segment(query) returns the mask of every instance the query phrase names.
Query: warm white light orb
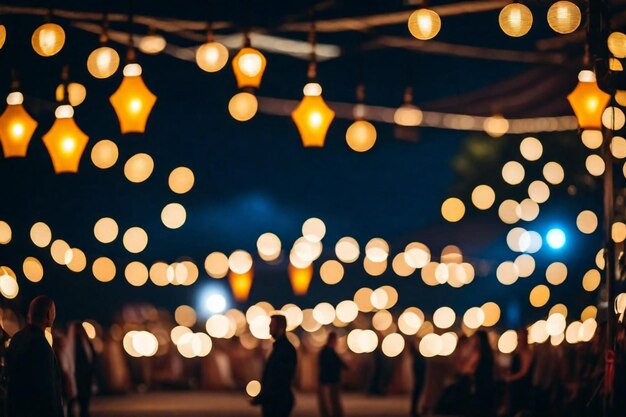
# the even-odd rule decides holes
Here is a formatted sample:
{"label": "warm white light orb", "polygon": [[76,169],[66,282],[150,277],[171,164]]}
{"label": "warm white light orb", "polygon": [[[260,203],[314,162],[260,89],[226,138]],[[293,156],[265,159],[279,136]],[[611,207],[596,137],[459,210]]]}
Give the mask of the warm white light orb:
{"label": "warm white light orb", "polygon": [[253,94],[246,92],[241,92],[234,95],[229,102],[228,108],[231,116],[237,121],[244,122],[253,118],[257,112],[258,108],[258,103],[257,99]]}
{"label": "warm white light orb", "polygon": [[549,26],[556,32],[562,34],[566,34],[574,32],[580,25],[582,16],[579,7],[575,4],[569,1],[556,1],[548,10],[547,18]]}
{"label": "warm white light orb", "polygon": [[218,42],[207,42],[199,47],[196,52],[196,63],[201,69],[207,72],[216,72],[222,69],[227,63],[229,56],[228,49],[222,44]]}
{"label": "warm white light orb", "polygon": [[87,62],[87,69],[92,76],[99,79],[104,79],[113,75],[119,67],[120,59],[119,55],[115,49],[105,46],[96,49],[90,53]]}
{"label": "warm white light orb", "polygon": [[411,34],[416,38],[420,40],[428,40],[434,38],[439,32],[441,28],[441,17],[434,11],[429,9],[424,8],[414,11],[410,16],[408,22],[408,28]]}
{"label": "warm white light orb", "polygon": [[363,120],[358,120],[351,124],[346,133],[346,142],[351,149],[357,152],[365,152],[372,148],[376,142],[377,136],[376,128],[370,122]]}
{"label": "warm white light orb", "polygon": [[521,37],[528,33],[532,26],[533,21],[533,17],[532,13],[528,7],[520,3],[513,3],[504,7],[499,14],[499,24],[504,33],[512,37]]}

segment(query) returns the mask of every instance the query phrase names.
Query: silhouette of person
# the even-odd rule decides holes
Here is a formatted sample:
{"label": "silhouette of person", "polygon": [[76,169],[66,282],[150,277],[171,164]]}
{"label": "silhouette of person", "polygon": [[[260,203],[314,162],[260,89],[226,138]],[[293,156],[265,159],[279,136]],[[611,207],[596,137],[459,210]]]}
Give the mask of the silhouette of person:
{"label": "silhouette of person", "polygon": [[417,339],[409,342],[409,350],[411,358],[412,372],[413,382],[412,386],[411,401],[410,416],[415,417],[419,416],[418,405],[421,394],[424,386],[425,380],[426,362],[424,356],[419,352]]}
{"label": "silhouette of person", "polygon": [[89,406],[91,398],[94,371],[95,353],[94,348],[81,322],[74,322],[72,325],[74,344],[75,369],[74,376],[76,384],[76,401],[79,411],[79,417],[89,417]]}
{"label": "silhouette of person", "polygon": [[338,338],[336,332],[331,332],[328,336],[327,342],[320,352],[319,357],[318,401],[322,417],[343,417],[343,412],[340,395],[341,391],[340,374],[342,369],[348,368],[347,367],[335,350]]}
{"label": "silhouette of person", "polygon": [[52,326],[56,316],[56,309],[53,300],[46,296],[38,296],[31,301],[28,316],[28,325],[13,336],[7,351],[7,372],[8,382],[7,405],[7,416],[12,417],[63,417],[61,376],[59,363],[52,349],[45,336],[45,329]]}
{"label": "silhouette of person", "polygon": [[478,338],[477,354],[478,354],[474,375],[474,403],[473,407],[475,416],[480,417],[489,417],[494,415],[494,390],[495,386],[494,377],[494,361],[493,352],[490,345],[487,333],[481,330],[474,336]]}
{"label": "silhouette of person", "polygon": [[276,314],[271,317],[270,328],[270,334],[274,339],[273,350],[268,358],[263,371],[261,382],[261,393],[251,401],[253,405],[261,405],[263,417],[287,417],[290,415],[294,405],[294,397],[291,386],[295,373],[297,362],[297,355],[296,350],[286,337],[286,330],[287,324],[285,315]]}

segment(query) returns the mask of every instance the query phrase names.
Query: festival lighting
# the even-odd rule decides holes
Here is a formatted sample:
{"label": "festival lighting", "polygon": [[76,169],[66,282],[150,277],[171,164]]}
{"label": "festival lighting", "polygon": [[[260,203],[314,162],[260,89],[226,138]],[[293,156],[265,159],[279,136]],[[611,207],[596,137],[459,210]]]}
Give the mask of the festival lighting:
{"label": "festival lighting", "polygon": [[120,59],[119,55],[115,49],[107,46],[101,46],[90,53],[87,60],[87,69],[92,76],[99,79],[106,79],[113,75],[119,67]]}
{"label": "festival lighting", "polygon": [[238,88],[249,88],[258,89],[260,86],[267,62],[265,56],[259,51],[250,46],[250,40],[248,35],[246,32],[244,39],[244,46],[235,56],[232,61],[233,71],[237,82]]}
{"label": "festival lighting", "polygon": [[248,121],[256,115],[258,108],[258,101],[255,95],[244,91],[236,94],[229,100],[228,108],[230,115],[236,120],[242,122]]}
{"label": "festival lighting", "polygon": [[106,169],[110,168],[116,164],[119,155],[119,151],[117,146],[112,140],[103,139],[96,143],[93,147],[91,151],[91,160],[95,166],[101,169]]}
{"label": "festival lighting", "polygon": [[313,275],[313,269],[312,264],[304,268],[300,268],[296,267],[290,263],[288,269],[289,277],[292,288],[295,295],[305,295],[308,291]]}
{"label": "festival lighting", "polygon": [[[125,66],[123,71],[124,77],[121,84],[114,94],[110,97],[110,101],[114,109],[119,121],[122,133],[141,133],[145,132],[146,124],[152,109],[157,99],[155,95],[147,88],[141,76],[142,72],[141,66],[136,63],[130,63]],[[130,56],[135,55],[131,53]]]}
{"label": "festival lighting", "polygon": [[609,36],[607,40],[607,44],[610,51],[616,58],[621,59],[626,58],[626,34],[619,32],[612,32]]}
{"label": "festival lighting", "polygon": [[65,41],[65,33],[63,29],[60,25],[53,23],[45,23],[37,28],[32,35],[31,42],[33,48],[38,55],[45,57],[49,57],[55,55],[63,48]]}
{"label": "festival lighting", "polygon": [[377,136],[376,128],[369,122],[365,120],[358,120],[352,123],[346,132],[346,142],[351,149],[357,152],[365,152],[372,148],[376,142]]}
{"label": "festival lighting", "polygon": [[528,7],[520,3],[513,3],[504,7],[499,14],[499,24],[504,33],[512,37],[521,37],[528,33],[532,26],[533,21],[533,17],[532,13]]}
{"label": "festival lighting", "polygon": [[561,249],[565,245],[566,241],[566,235],[561,229],[555,228],[548,231],[546,235],[546,240],[549,246],[554,249]]}
{"label": "festival lighting", "polygon": [[234,297],[237,301],[243,302],[247,300],[251,289],[253,278],[253,273],[251,269],[244,273],[237,273],[231,270],[228,275],[229,279],[229,283]]}
{"label": "festival lighting", "polygon": [[316,83],[307,83],[303,90],[304,96],[301,102],[291,114],[293,120],[297,127],[301,137],[304,147],[323,147],[325,142],[327,132],[335,116],[335,112],[329,108],[322,97],[322,87]]}
{"label": "festival lighting", "polygon": [[591,71],[585,70],[580,72],[578,77],[579,81],[576,87],[567,97],[568,100],[576,116],[580,129],[601,130],[602,126],[602,116],[604,111],[610,100],[611,96],[600,89],[597,84],[595,74]]}
{"label": "festival lighting", "polygon": [[0,117],[0,140],[5,158],[14,157],[26,157],[28,146],[35,130],[38,124],[28,113],[23,106],[23,96],[21,92],[17,91],[13,91],[8,95],[6,100],[8,105]]}
{"label": "festival lighting", "polygon": [[6,40],[6,28],[4,25],[0,24],[0,48],[1,50],[4,45]]}
{"label": "festival lighting", "polygon": [[574,32],[577,29],[581,22],[581,11],[577,5],[569,1],[556,1],[548,10],[547,18],[549,26],[556,32],[562,34],[566,34]]}
{"label": "festival lighting", "polygon": [[154,55],[158,54],[164,51],[167,46],[167,43],[165,39],[162,35],[155,33],[150,33],[140,39],[138,46],[139,50],[145,54]]}
{"label": "festival lighting", "polygon": [[56,108],[55,115],[56,119],[50,130],[43,137],[43,141],[50,155],[54,167],[55,173],[74,173],[78,172],[81,157],[88,141],[88,136],[78,127],[73,118],[74,112],[73,108],[68,104],[63,104]]}
{"label": "festival lighting", "polygon": [[435,11],[426,8],[422,8],[413,12],[410,16],[408,22],[408,28],[412,36],[420,40],[428,40],[434,38],[439,32],[441,28],[441,18]]}

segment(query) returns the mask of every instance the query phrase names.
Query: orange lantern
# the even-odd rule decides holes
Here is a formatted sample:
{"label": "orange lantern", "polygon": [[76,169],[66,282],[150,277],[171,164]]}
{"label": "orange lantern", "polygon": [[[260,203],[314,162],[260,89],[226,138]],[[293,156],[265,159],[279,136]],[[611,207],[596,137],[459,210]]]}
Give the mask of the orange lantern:
{"label": "orange lantern", "polygon": [[322,97],[322,87],[317,83],[307,83],[303,90],[304,94],[304,98],[292,113],[291,116],[297,127],[301,137],[304,147],[323,147],[328,129],[334,118],[335,112],[327,106]]}
{"label": "orange lantern", "polygon": [[233,59],[232,64],[238,87],[241,88],[259,88],[261,83],[262,77],[266,67],[266,59],[261,52],[253,48],[247,46],[242,48]]}
{"label": "orange lantern", "polygon": [[0,117],[0,140],[5,158],[14,157],[26,157],[27,149],[33,134],[38,124],[28,113],[23,106],[23,97],[22,93],[16,91],[11,93],[7,97],[7,107]]}
{"label": "orange lantern", "polygon": [[579,82],[575,89],[567,96],[567,98],[576,116],[580,129],[585,130],[601,130],[602,126],[602,116],[603,112],[610,100],[611,96],[603,91],[598,87],[594,72],[587,70],[579,72]]}
{"label": "orange lantern", "polygon": [[305,268],[299,268],[290,263],[288,268],[288,272],[291,284],[294,294],[299,295],[305,295],[308,291],[313,275],[313,268],[311,264]]}
{"label": "orange lantern", "polygon": [[49,153],[56,173],[74,173],[78,172],[80,160],[89,138],[77,125],[73,119],[74,111],[72,107],[66,104],[58,107],[55,112],[56,119],[50,130],[43,137],[43,141]]}
{"label": "orange lantern", "polygon": [[134,63],[126,65],[123,71],[124,78],[121,84],[114,94],[110,97],[110,101],[117,115],[122,133],[143,133],[149,116],[157,98],[146,86],[141,76],[142,69],[139,64]]}
{"label": "orange lantern", "polygon": [[242,274],[238,274],[232,271],[229,272],[229,283],[235,300],[243,302],[247,300],[251,289],[253,278],[253,273],[251,268],[248,272]]}

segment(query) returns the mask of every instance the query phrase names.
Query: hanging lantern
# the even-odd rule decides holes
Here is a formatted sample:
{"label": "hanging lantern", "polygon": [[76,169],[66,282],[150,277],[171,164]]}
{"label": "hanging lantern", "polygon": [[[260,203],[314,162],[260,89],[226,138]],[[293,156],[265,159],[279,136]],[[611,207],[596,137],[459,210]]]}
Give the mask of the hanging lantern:
{"label": "hanging lantern", "polygon": [[412,36],[420,40],[428,40],[434,38],[439,32],[441,28],[441,20],[439,15],[433,10],[423,8],[415,11],[410,15],[408,22],[408,28]]}
{"label": "hanging lantern", "polygon": [[91,52],[87,61],[87,67],[90,74],[94,77],[100,79],[104,79],[113,75],[119,67],[120,59],[119,55],[115,49],[107,46],[102,46]]}
{"label": "hanging lantern", "polygon": [[110,101],[117,115],[122,133],[131,133],[129,132],[142,133],[145,131],[147,120],[156,101],[156,97],[146,86],[141,76],[142,69],[139,64],[133,63],[125,66],[123,72],[124,78],[121,84],[114,94],[110,97]]}
{"label": "hanging lantern", "polygon": [[257,99],[253,94],[246,92],[240,92],[231,98],[228,107],[230,115],[236,120],[242,122],[252,119],[258,110],[258,103]]}
{"label": "hanging lantern", "polygon": [[161,53],[166,47],[167,43],[165,39],[162,35],[154,33],[145,36],[140,39],[138,47],[140,51],[147,54],[154,55]]}
{"label": "hanging lantern", "polygon": [[357,152],[365,152],[372,148],[376,142],[377,136],[376,128],[370,122],[363,120],[358,120],[352,123],[346,132],[346,142],[350,148]]}
{"label": "hanging lantern", "polygon": [[305,295],[308,291],[313,275],[313,269],[312,264],[304,268],[299,268],[290,263],[288,268],[288,272],[290,281],[294,294],[300,296]]}
{"label": "hanging lantern", "polygon": [[251,268],[248,272],[241,274],[236,273],[232,271],[229,272],[229,282],[234,298],[238,301],[243,302],[247,301],[251,289],[253,278],[253,273]]}
{"label": "hanging lantern", "polygon": [[227,63],[229,56],[228,50],[222,43],[211,41],[205,43],[198,48],[196,52],[196,63],[201,69],[207,72],[216,72],[222,69]]}
{"label": "hanging lantern", "polygon": [[394,123],[399,126],[408,127],[417,127],[423,122],[423,112],[416,106],[412,104],[413,98],[413,91],[411,86],[405,88],[404,97],[404,102],[394,113]]}
{"label": "hanging lantern", "polygon": [[615,57],[621,59],[626,57],[626,34],[619,32],[612,32],[609,36],[607,40],[607,44],[610,51]]}
{"label": "hanging lantern", "polygon": [[74,111],[70,104],[59,105],[55,112],[56,119],[50,130],[43,137],[43,141],[50,155],[54,169],[57,174],[66,172],[69,173],[74,173],[78,172],[80,160],[89,138],[84,132],[82,132],[73,119]]}
{"label": "hanging lantern", "polygon": [[260,51],[250,47],[243,47],[233,59],[232,63],[233,69],[237,82],[238,88],[259,88],[266,65],[266,59]]}
{"label": "hanging lantern", "polygon": [[60,25],[53,23],[45,23],[37,28],[34,32],[31,39],[32,46],[36,53],[44,57],[49,57],[55,55],[63,48],[65,40],[65,33],[63,29]]}
{"label": "hanging lantern", "polygon": [[21,92],[14,91],[7,96],[7,107],[0,117],[0,139],[5,158],[14,157],[25,157],[32,136],[38,124],[27,112],[23,106],[23,96]]}
{"label": "hanging lantern", "polygon": [[585,130],[601,130],[602,126],[602,116],[603,112],[610,100],[611,96],[600,89],[597,84],[595,74],[591,71],[585,70],[580,72],[578,77],[579,82],[575,89],[567,96],[567,98],[576,116],[580,129]]}
{"label": "hanging lantern", "polygon": [[334,118],[335,112],[327,106],[322,97],[322,87],[317,83],[307,83],[303,90],[304,98],[292,113],[291,116],[297,127],[301,137],[304,147],[323,147],[328,129]]}
{"label": "hanging lantern", "polygon": [[579,26],[581,22],[581,12],[577,5],[569,1],[557,1],[548,9],[547,19],[550,27],[556,32],[562,34],[566,34],[574,32]]}
{"label": "hanging lantern", "polygon": [[513,3],[504,7],[499,14],[499,24],[504,33],[512,37],[521,37],[528,33],[532,26],[533,20],[532,13],[528,7],[519,3]]}
{"label": "hanging lantern", "polygon": [[6,40],[6,28],[4,25],[0,24],[0,50],[3,47]]}

